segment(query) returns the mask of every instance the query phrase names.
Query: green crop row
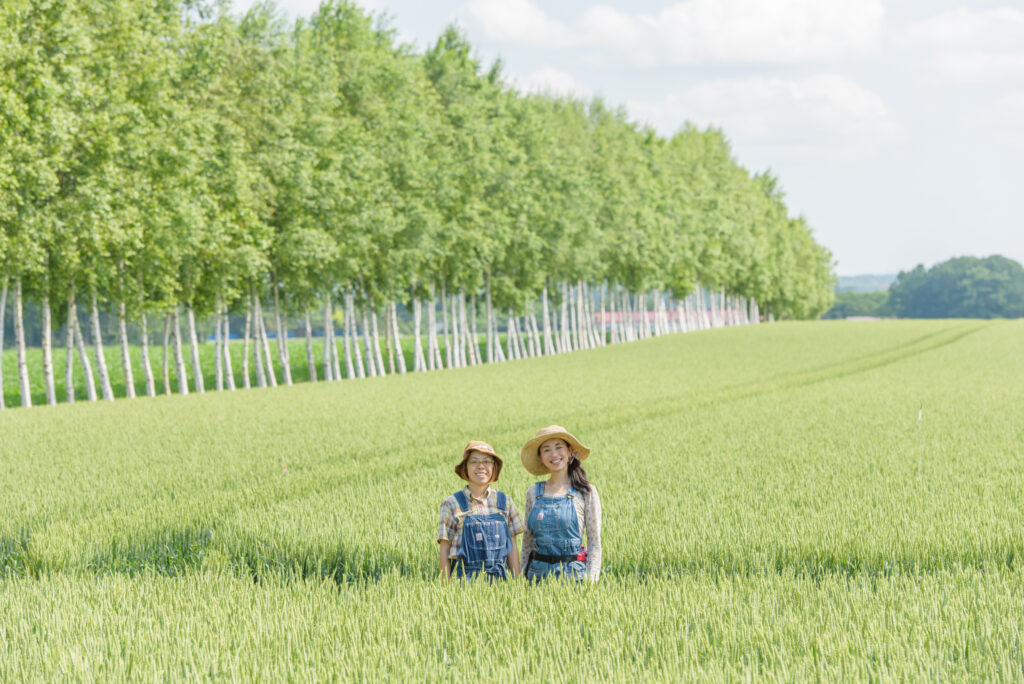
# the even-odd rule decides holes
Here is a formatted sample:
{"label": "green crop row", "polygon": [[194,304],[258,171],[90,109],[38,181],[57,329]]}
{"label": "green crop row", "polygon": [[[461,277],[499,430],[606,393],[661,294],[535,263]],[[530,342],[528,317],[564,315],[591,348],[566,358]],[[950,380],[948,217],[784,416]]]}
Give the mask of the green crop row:
{"label": "green crop row", "polygon": [[[571,354],[460,370],[267,390],[77,405],[0,414],[0,645],[1,679],[381,679],[722,679],[1018,679],[1023,676],[1024,518],[1021,405],[1024,401],[1024,322],[900,322],[783,324],[720,329]],[[563,423],[594,451],[584,465],[602,497],[604,573],[596,587],[440,586],[435,577],[437,507],[461,483],[451,470],[468,439],[487,439],[507,461],[498,485],[519,505],[533,478],[519,465],[518,448],[539,426]]]}

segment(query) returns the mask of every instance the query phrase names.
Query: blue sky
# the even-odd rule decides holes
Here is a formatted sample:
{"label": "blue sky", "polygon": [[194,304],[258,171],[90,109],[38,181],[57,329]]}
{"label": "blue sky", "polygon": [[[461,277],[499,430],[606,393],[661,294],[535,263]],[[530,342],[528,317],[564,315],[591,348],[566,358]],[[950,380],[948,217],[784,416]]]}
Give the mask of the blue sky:
{"label": "blue sky", "polygon": [[[570,92],[586,98],[599,93],[611,104],[626,106],[631,117],[669,135],[685,122],[722,127],[739,162],[752,171],[771,169],[780,179],[792,212],[806,217],[817,238],[833,252],[840,275],[893,272],[958,256],[1000,253],[1024,263],[1024,9],[1005,0],[683,0],[679,1],[569,0],[361,0],[366,10],[386,14],[401,38],[423,50],[449,22],[458,22],[485,63],[502,58],[507,79],[521,89]],[[289,16],[309,15],[320,4],[311,0],[277,2]],[[234,0],[239,11],[253,4],[250,0]]]}

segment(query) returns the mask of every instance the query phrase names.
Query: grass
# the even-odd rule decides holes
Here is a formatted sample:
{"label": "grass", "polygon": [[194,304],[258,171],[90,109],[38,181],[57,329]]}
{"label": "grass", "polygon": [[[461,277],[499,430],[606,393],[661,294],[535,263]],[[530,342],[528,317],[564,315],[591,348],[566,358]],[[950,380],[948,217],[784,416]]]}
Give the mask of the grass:
{"label": "grass", "polygon": [[[1024,673],[1024,568],[1024,465],[1020,456],[1024,322],[793,323],[713,330],[572,354],[447,372],[252,391],[7,411],[0,415],[3,477],[0,486],[0,676],[4,681],[70,679],[486,679],[650,680],[703,679],[1019,679]],[[519,504],[533,479],[518,463],[517,449],[538,427],[563,423],[594,451],[585,465],[603,500],[605,572],[597,586],[442,585],[435,579],[437,507],[460,483],[451,470],[468,439],[488,439],[507,460],[499,485]]]}

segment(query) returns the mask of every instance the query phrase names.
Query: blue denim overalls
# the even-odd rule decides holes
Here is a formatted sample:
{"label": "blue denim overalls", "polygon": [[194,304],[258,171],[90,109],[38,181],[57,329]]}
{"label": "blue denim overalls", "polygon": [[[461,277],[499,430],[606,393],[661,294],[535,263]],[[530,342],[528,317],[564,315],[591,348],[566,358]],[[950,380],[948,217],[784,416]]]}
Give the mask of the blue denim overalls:
{"label": "blue denim overalls", "polygon": [[573,499],[579,494],[571,485],[566,497],[547,497],[543,495],[545,483],[539,481],[535,500],[528,517],[527,526],[533,538],[535,548],[531,555],[526,573],[527,579],[538,580],[547,577],[565,577],[580,580],[585,579],[585,562],[576,559],[583,549],[581,532]]}
{"label": "blue denim overalls", "polygon": [[460,490],[453,495],[464,514],[462,521],[462,534],[460,547],[453,568],[455,576],[473,579],[482,571],[491,579],[507,579],[507,569],[506,558],[515,548],[504,512],[507,506],[507,496],[501,491],[496,492],[498,509],[503,513],[470,513],[470,502],[465,490]]}

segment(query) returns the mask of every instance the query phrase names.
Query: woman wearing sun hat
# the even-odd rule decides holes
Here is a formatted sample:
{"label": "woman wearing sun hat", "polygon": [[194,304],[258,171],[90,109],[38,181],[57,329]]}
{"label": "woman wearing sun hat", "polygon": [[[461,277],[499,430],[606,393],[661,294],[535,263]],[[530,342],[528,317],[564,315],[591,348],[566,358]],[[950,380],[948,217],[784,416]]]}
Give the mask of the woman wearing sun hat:
{"label": "woman wearing sun hat", "polygon": [[525,506],[526,528],[523,544],[521,565],[527,579],[538,580],[548,577],[561,577],[597,581],[601,567],[601,504],[596,488],[588,481],[581,463],[591,452],[563,427],[554,425],[540,430],[521,450],[522,464],[534,475],[549,475],[547,480],[535,483],[527,490]]}
{"label": "woman wearing sun hat", "polygon": [[455,466],[455,473],[469,484],[446,499],[441,505],[438,538],[440,549],[439,567],[442,578],[447,578],[453,573],[458,577],[474,578],[482,572],[490,579],[507,579],[509,569],[515,578],[520,574],[519,557],[514,537],[524,532],[524,525],[514,504],[503,492],[494,489],[489,486],[498,480],[503,464],[491,445],[481,441],[470,441],[464,449],[460,463]]}

